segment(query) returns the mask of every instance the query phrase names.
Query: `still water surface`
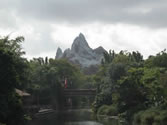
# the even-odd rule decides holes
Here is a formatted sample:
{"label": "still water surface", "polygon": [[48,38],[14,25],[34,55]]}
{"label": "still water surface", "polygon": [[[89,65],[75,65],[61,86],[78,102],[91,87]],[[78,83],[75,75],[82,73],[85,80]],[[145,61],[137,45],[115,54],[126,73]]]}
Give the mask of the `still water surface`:
{"label": "still water surface", "polygon": [[122,123],[119,120],[108,118],[104,116],[102,117],[98,117],[98,118],[94,116],[92,112],[89,110],[68,110],[70,111],[63,112],[60,114],[54,114],[54,113],[52,114],[44,115],[37,118],[32,121],[31,122],[29,125],[126,125]]}

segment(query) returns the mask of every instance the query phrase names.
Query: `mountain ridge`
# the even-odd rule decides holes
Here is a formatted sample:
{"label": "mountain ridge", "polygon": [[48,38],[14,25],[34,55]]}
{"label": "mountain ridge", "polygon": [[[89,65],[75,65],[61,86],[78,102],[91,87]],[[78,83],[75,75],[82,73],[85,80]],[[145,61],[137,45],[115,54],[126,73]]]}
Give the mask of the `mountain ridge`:
{"label": "mountain ridge", "polygon": [[71,46],[71,48],[65,49],[64,53],[59,46],[56,53],[56,59],[66,58],[66,59],[75,64],[77,64],[82,68],[88,68],[92,66],[96,66],[100,64],[103,57],[103,53],[107,51],[101,46],[97,47],[96,49],[92,49],[89,45],[85,37],[81,32],[74,40]]}

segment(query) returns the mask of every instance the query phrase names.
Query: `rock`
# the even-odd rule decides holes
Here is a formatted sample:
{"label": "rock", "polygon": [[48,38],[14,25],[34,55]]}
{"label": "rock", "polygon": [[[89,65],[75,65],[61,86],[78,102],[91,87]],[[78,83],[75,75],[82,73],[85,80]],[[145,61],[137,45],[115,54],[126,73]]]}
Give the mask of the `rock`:
{"label": "rock", "polygon": [[101,46],[95,49],[94,50],[95,54],[96,52],[96,57],[99,63],[100,62],[101,63],[102,58],[103,60],[103,54],[107,51],[102,47]]}
{"label": "rock", "polygon": [[87,51],[91,50],[91,49],[88,44],[83,34],[81,32],[78,37],[75,38],[73,43],[71,47],[72,52],[77,52],[82,51],[78,49],[86,50],[84,49],[90,49]]}
{"label": "rock", "polygon": [[103,55],[104,51],[105,52],[107,51],[102,47],[101,46],[99,47],[95,49],[94,48],[94,52],[98,55]]}
{"label": "rock", "polygon": [[93,68],[93,71],[97,71],[95,70],[97,69],[91,67],[96,67],[101,63],[101,59],[103,58],[103,54],[106,50],[102,47],[101,46],[93,50],[94,49],[90,48],[88,43],[85,38],[85,36],[81,33],[80,32],[79,36],[77,36],[74,40],[73,45],[72,43],[71,49],[66,49],[63,54],[60,48],[58,48],[56,55],[56,57],[57,59],[64,58],[68,59],[69,61],[80,66],[81,66],[82,69],[86,68],[87,71],[90,66],[92,70]]}
{"label": "rock", "polygon": [[71,57],[71,50],[69,48],[65,50],[63,56],[61,57],[66,58],[70,59]]}
{"label": "rock", "polygon": [[63,55],[61,48],[58,47],[56,54],[56,59],[60,59]]}

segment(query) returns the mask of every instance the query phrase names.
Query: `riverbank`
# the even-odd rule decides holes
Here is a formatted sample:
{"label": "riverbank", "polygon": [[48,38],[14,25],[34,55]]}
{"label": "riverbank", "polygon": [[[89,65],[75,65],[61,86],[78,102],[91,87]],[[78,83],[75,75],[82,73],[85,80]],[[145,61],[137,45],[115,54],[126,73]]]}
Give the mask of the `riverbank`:
{"label": "riverbank", "polygon": [[52,109],[43,109],[39,110],[35,115],[34,113],[33,118],[44,117],[48,115],[56,114],[54,115],[59,114],[67,114],[74,113],[78,114],[78,113],[82,114],[84,112],[88,112],[92,114],[93,114],[93,113],[92,109],[66,109],[59,111]]}
{"label": "riverbank", "polygon": [[51,125],[55,125],[55,123],[59,125],[126,125],[124,124],[120,124],[120,123],[119,119],[112,117],[105,116],[101,116],[97,117],[93,112],[91,109],[68,109],[70,110],[65,110],[58,113],[58,112],[51,113],[40,115],[31,121],[30,121],[28,125],[47,125],[47,124]]}

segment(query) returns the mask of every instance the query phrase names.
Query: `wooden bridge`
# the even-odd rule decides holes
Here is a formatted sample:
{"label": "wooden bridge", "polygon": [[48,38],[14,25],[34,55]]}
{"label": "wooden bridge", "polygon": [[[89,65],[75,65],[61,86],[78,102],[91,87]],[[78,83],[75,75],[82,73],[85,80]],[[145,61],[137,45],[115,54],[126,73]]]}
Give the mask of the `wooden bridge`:
{"label": "wooden bridge", "polygon": [[69,97],[78,96],[95,96],[96,94],[96,89],[64,89],[63,93],[65,97]]}

